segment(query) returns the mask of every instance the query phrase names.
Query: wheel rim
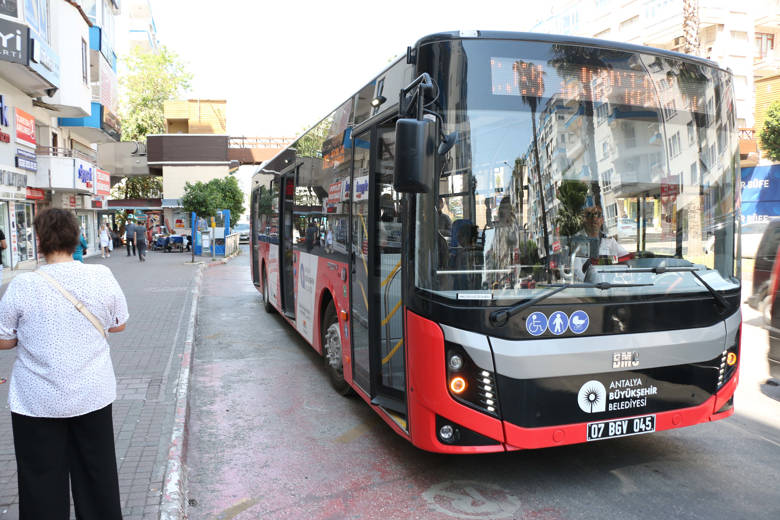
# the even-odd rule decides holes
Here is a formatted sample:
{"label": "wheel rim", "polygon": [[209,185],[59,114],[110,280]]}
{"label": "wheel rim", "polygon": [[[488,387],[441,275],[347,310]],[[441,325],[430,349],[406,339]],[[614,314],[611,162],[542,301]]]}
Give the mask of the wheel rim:
{"label": "wheel rim", "polygon": [[341,343],[339,327],[338,323],[332,323],[327,329],[325,335],[325,341],[324,341],[327,360],[329,365],[335,370],[340,371],[341,369]]}

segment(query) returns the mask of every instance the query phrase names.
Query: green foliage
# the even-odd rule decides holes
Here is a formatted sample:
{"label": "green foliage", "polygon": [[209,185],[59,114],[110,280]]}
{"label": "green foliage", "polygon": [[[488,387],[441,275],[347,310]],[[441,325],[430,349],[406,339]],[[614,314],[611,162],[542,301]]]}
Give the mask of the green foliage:
{"label": "green foliage", "polygon": [[185,193],[181,200],[184,210],[188,212],[194,212],[200,217],[211,217],[216,215],[217,211],[227,209],[231,211],[231,226],[235,225],[245,210],[243,203],[243,194],[236,178],[232,177],[213,179],[207,183],[198,181],[194,184],[187,182],[185,186]]}
{"label": "green foliage", "polygon": [[148,52],[135,48],[126,59],[128,71],[120,80],[122,95],[120,103],[120,118],[122,122],[122,141],[143,141],[148,134],[165,133],[163,109],[164,102],[175,99],[190,88],[192,76],[186,69],[176,53],[162,45],[157,52]]}
{"label": "green foliage", "polygon": [[264,186],[260,186],[258,192],[258,201],[257,206],[259,215],[267,215],[271,214],[272,209],[274,201],[273,196],[270,190]]}
{"label": "green foliage", "polygon": [[293,145],[296,150],[297,157],[321,157],[323,144],[333,123],[333,119],[329,117],[325,119],[305,134]]}
{"label": "green foliage", "polygon": [[774,161],[780,161],[780,101],[776,101],[769,107],[765,121],[764,121],[762,130],[759,135],[761,148],[770,159]]}
{"label": "green foliage", "polygon": [[585,202],[588,190],[587,184],[574,180],[564,180],[561,184],[556,195],[562,206],[555,220],[556,225],[559,226],[561,236],[571,236],[577,233],[583,227],[583,221],[581,212]]}
{"label": "green foliage", "polygon": [[162,197],[162,178],[157,176],[144,175],[140,176],[126,177],[111,189],[111,196],[115,199],[157,198]]}

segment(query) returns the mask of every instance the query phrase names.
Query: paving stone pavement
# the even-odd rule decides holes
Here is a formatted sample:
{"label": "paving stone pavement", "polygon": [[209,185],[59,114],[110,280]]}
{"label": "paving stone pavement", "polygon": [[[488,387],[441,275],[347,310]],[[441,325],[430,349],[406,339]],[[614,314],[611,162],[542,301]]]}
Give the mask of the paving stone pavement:
{"label": "paving stone pavement", "polygon": [[[86,263],[101,263],[110,267],[127,297],[130,319],[124,332],[110,335],[111,353],[117,380],[117,398],[113,406],[113,415],[122,509],[125,520],[155,519],[159,517],[161,494],[175,410],[176,387],[192,301],[191,295],[198,266],[192,264],[190,253],[149,252],[145,263],[140,263],[136,257],[127,257],[125,251],[118,251],[109,258],[90,257]],[[0,411],[0,520],[18,518],[17,477],[10,414],[7,404],[8,382],[0,383],[0,405],[6,409]],[[0,378],[9,379],[16,350],[0,351]],[[10,277],[7,272],[0,292],[4,292]]]}

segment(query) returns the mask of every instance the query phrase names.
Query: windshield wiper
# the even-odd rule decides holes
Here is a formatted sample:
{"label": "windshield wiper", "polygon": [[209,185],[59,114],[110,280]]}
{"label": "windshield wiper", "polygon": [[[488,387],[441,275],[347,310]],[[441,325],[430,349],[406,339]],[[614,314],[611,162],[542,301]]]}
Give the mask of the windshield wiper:
{"label": "windshield wiper", "polygon": [[631,287],[652,286],[652,283],[612,283],[604,281],[595,283],[577,283],[555,284],[544,284],[544,287],[556,287],[532,299],[515,304],[507,308],[494,311],[489,316],[490,322],[495,326],[503,326],[510,318],[523,310],[540,302],[568,288],[594,288],[604,290],[614,288]]}
{"label": "windshield wiper", "polygon": [[657,266],[648,268],[628,268],[620,270],[597,270],[598,273],[622,273],[629,272],[633,273],[650,272],[658,275],[670,272],[690,272],[710,293],[722,309],[726,310],[729,306],[728,303],[722,295],[705,281],[697,272],[701,268],[690,266],[667,267],[665,266]]}

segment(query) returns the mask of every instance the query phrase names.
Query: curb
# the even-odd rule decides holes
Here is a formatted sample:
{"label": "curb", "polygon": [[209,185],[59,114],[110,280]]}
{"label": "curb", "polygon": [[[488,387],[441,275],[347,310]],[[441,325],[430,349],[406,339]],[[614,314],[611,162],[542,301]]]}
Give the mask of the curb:
{"label": "curb", "polygon": [[182,355],[176,393],[175,413],[165,474],[163,484],[163,490],[160,506],[159,520],[179,520],[187,517],[186,506],[186,475],[184,467],[184,460],[186,453],[187,427],[189,411],[188,392],[190,379],[195,328],[197,317],[197,308],[202,282],[204,265],[200,264],[196,275],[195,286],[192,291],[192,302],[184,348]]}

